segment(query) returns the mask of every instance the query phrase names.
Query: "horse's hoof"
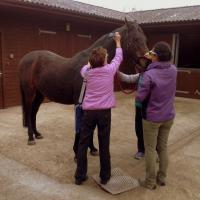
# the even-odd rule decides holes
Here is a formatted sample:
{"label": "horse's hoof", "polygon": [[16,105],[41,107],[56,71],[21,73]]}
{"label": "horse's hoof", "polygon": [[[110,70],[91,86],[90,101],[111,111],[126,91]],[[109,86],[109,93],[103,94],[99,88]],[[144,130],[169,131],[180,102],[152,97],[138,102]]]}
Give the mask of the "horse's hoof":
{"label": "horse's hoof", "polygon": [[33,140],[28,140],[28,145],[35,145],[37,143]]}
{"label": "horse's hoof", "polygon": [[43,139],[44,137],[40,134],[38,135],[36,135],[35,138],[38,139]]}

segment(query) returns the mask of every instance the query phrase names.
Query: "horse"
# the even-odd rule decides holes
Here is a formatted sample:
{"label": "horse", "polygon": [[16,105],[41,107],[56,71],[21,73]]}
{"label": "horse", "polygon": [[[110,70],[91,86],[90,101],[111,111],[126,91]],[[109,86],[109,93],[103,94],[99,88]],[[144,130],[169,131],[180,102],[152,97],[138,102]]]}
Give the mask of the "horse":
{"label": "horse", "polygon": [[[36,144],[35,139],[42,139],[43,137],[36,127],[36,115],[43,100],[46,96],[51,101],[63,104],[78,104],[79,97],[83,80],[80,74],[80,68],[87,63],[92,50],[96,47],[102,46],[107,49],[108,55],[108,63],[112,60],[115,54],[115,43],[108,33],[101,37],[88,48],[78,53],[70,58],[66,58],[46,50],[35,50],[23,56],[19,63],[19,78],[21,95],[23,118],[23,126],[28,128],[28,145]],[[126,24],[112,31],[121,33],[121,44],[123,51],[123,61],[122,65],[125,67],[135,65],[138,58],[144,54],[148,49],[146,43],[146,38],[142,30],[136,22],[129,22],[125,19],[125,23]]]}

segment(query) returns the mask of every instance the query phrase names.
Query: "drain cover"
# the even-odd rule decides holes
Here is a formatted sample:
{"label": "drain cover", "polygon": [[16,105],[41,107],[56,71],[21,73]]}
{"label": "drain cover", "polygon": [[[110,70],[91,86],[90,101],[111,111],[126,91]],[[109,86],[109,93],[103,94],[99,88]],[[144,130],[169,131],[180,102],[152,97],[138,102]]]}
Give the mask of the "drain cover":
{"label": "drain cover", "polygon": [[130,176],[129,176],[119,168],[114,168],[111,173],[112,174],[110,179],[109,181],[106,185],[102,185],[100,182],[99,174],[94,175],[92,176],[96,183],[103,189],[107,191],[112,194],[120,194],[120,193],[128,191],[135,188],[139,186],[138,180],[133,178]]}

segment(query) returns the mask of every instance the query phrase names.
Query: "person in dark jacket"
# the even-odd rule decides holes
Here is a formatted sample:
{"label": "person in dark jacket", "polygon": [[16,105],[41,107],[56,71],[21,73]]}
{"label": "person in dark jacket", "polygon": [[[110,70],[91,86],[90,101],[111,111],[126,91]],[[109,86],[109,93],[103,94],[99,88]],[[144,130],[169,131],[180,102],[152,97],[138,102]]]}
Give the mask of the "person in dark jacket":
{"label": "person in dark jacket", "polygon": [[[141,107],[143,111],[142,115],[143,119],[143,132],[145,151],[146,177],[144,181],[140,181],[140,185],[146,188],[151,189],[156,189],[156,183],[161,186],[165,186],[166,182],[165,180],[167,175],[168,161],[167,145],[169,133],[172,126],[175,115],[174,103],[174,99],[176,91],[176,86],[177,68],[170,62],[172,57],[170,46],[165,42],[159,42],[154,45],[153,49],[145,55],[152,60],[152,63],[148,66],[146,71],[142,75],[139,85],[136,98],[136,104]],[[160,161],[158,170],[156,173],[156,150]],[[145,99],[149,99],[148,100],[144,109],[143,104]]]}
{"label": "person in dark jacket", "polygon": [[[137,138],[137,151],[134,156],[134,158],[139,160],[144,157],[145,153],[145,150],[143,136],[142,117],[142,110],[140,105],[139,107],[136,103],[135,105],[135,131]],[[148,65],[152,61],[144,56],[139,58],[138,63],[135,68],[137,73],[135,74],[128,75],[118,71],[118,75],[121,81],[128,83],[133,83],[137,85],[138,86],[141,75],[146,69]]]}

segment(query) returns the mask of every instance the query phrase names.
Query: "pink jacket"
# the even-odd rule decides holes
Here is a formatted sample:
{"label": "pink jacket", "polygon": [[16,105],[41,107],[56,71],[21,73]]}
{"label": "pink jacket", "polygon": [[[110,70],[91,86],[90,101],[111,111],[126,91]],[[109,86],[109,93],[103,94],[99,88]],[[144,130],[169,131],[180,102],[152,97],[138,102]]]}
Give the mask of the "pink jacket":
{"label": "pink jacket", "polygon": [[120,48],[116,48],[116,52],[115,56],[111,62],[111,63],[104,66],[97,68],[91,69],[90,70],[88,65],[86,65],[81,69],[81,73],[82,77],[86,77],[87,81],[86,88],[85,97],[84,97],[82,106],[83,110],[91,110],[108,109],[114,107],[115,107],[114,85],[114,76],[120,65],[122,61],[123,57],[122,49]]}

